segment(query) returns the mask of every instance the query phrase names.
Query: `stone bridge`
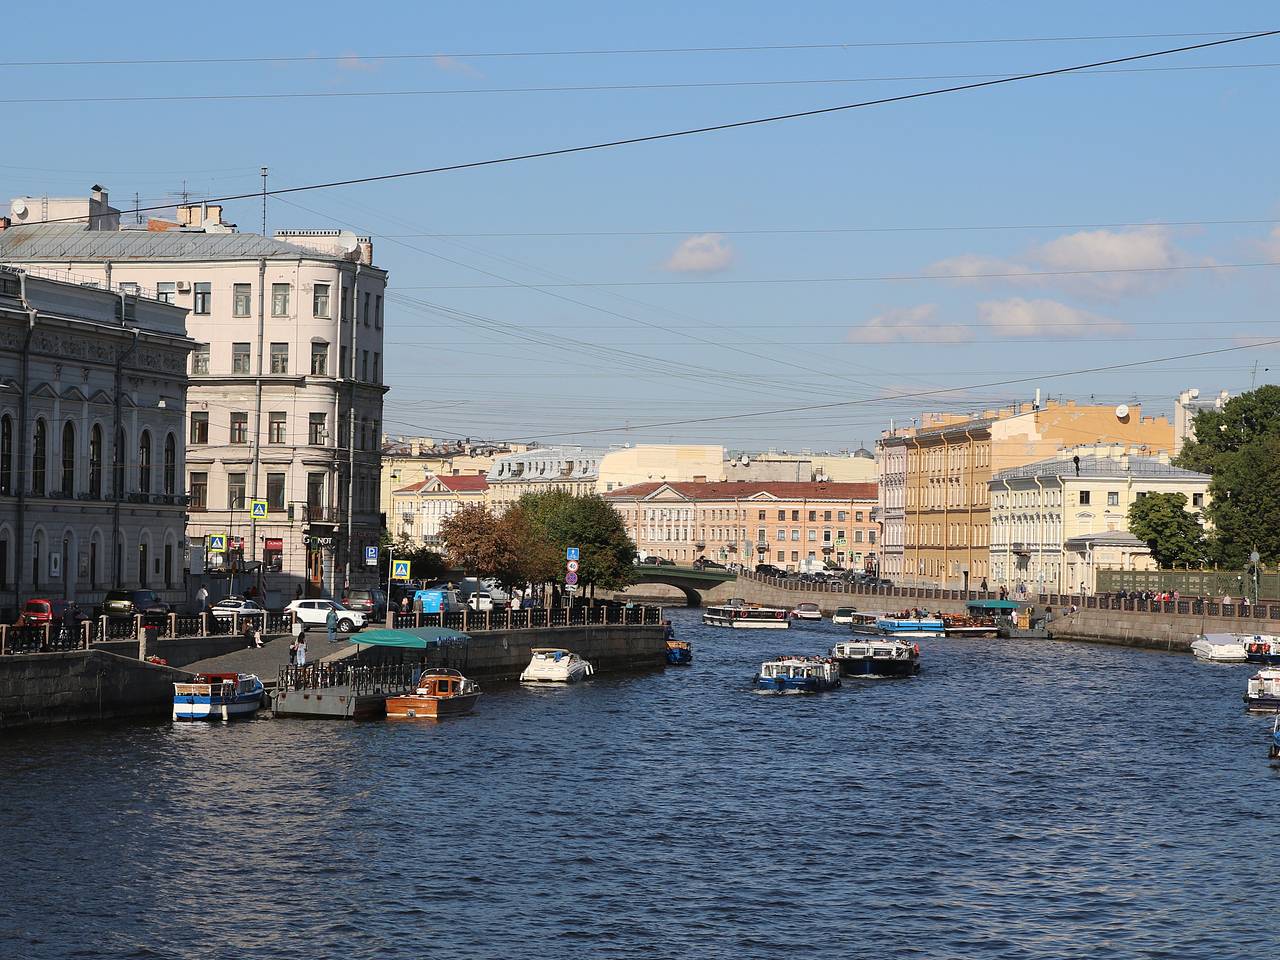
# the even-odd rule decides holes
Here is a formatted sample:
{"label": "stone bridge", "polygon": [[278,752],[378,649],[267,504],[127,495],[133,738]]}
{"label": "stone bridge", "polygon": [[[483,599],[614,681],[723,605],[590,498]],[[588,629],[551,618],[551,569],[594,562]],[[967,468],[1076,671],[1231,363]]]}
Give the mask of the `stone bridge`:
{"label": "stone bridge", "polygon": [[[661,584],[674,587],[684,592],[689,607],[700,607],[708,594],[725,584],[736,583],[737,574],[728,570],[713,568],[699,568],[672,565],[640,564],[635,567],[634,584]],[[727,598],[728,594],[721,591],[714,599]]]}

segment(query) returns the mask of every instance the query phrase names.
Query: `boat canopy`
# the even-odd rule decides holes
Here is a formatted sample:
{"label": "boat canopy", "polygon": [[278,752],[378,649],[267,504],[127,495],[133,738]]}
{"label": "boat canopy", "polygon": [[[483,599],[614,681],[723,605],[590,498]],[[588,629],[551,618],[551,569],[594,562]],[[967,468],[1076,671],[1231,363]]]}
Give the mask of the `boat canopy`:
{"label": "boat canopy", "polygon": [[406,649],[424,649],[431,645],[446,641],[470,639],[468,634],[445,628],[429,627],[415,630],[376,629],[362,632],[353,638],[353,642],[359,645],[391,647]]}
{"label": "boat canopy", "polygon": [[973,610],[1017,610],[1019,606],[1018,602],[1010,600],[977,600],[971,601],[967,604],[968,609]]}

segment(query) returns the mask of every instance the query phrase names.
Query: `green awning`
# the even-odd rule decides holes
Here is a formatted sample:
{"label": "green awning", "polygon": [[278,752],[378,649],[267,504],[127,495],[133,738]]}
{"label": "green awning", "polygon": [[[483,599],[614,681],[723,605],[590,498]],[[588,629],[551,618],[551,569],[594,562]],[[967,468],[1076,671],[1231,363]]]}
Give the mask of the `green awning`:
{"label": "green awning", "polygon": [[358,645],[393,647],[407,649],[425,649],[427,646],[445,641],[466,640],[470,639],[468,634],[446,628],[428,627],[416,630],[377,629],[364,631],[353,636],[351,640]]}

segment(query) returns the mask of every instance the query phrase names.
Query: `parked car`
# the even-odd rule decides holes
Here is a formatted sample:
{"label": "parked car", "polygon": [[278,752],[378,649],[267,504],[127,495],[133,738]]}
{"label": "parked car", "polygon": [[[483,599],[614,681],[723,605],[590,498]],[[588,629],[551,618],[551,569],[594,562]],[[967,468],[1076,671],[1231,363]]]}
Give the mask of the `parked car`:
{"label": "parked car", "polygon": [[384,620],[387,613],[387,596],[383,590],[376,588],[353,588],[347,590],[342,597],[341,603],[349,609],[362,611],[370,620]]}
{"label": "parked car", "polygon": [[261,615],[265,613],[264,608],[254,600],[236,596],[229,596],[219,601],[210,607],[209,613],[213,618],[230,620],[234,615],[238,614],[242,616],[246,614],[255,615]]}
{"label": "parked car", "polygon": [[660,565],[658,566],[669,565],[673,566],[676,565],[674,560],[668,559],[660,556],[652,555],[646,558],[643,562],[650,565]]}
{"label": "parked car", "polygon": [[699,557],[693,563],[693,567],[697,569],[706,569],[710,568],[717,569],[727,569],[726,565],[706,557]]}
{"label": "parked car", "polygon": [[42,626],[49,623],[52,627],[59,627],[64,624],[68,624],[77,629],[81,623],[91,618],[73,602],[61,599],[48,599],[34,598],[26,602],[16,622],[16,626]]}
{"label": "parked car", "polygon": [[757,575],[772,577],[786,577],[786,572],[772,564],[768,563],[761,563],[756,565],[755,570]]}
{"label": "parked car", "polygon": [[331,599],[305,599],[293,601],[285,607],[286,612],[292,613],[302,624],[304,631],[315,628],[326,629],[329,610],[335,610],[337,615],[337,631],[346,635],[366,626],[366,615],[361,611],[351,609]]}
{"label": "parked car", "polygon": [[478,591],[472,593],[467,601],[467,605],[472,611],[479,612],[492,611],[495,607],[495,603],[490,593],[486,592]]}
{"label": "parked car", "polygon": [[152,623],[163,620],[172,612],[170,605],[161,600],[154,591],[143,589],[135,590],[112,590],[107,593],[102,606],[102,613],[111,621],[130,620],[137,615],[142,615],[145,623]]}

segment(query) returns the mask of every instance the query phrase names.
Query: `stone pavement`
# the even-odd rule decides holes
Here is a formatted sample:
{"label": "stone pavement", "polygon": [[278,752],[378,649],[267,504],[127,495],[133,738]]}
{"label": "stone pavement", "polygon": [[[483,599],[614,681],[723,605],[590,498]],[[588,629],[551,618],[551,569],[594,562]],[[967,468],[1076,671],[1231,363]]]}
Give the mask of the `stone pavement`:
{"label": "stone pavement", "polygon": [[[205,672],[234,672],[255,674],[265,683],[273,683],[276,679],[280,668],[289,664],[289,648],[292,642],[291,635],[286,634],[266,640],[261,648],[247,648],[187,665],[181,669],[192,673]],[[307,634],[307,662],[339,659],[353,655],[356,649],[354,644],[341,635],[335,643],[329,644],[323,631],[312,631]]]}

